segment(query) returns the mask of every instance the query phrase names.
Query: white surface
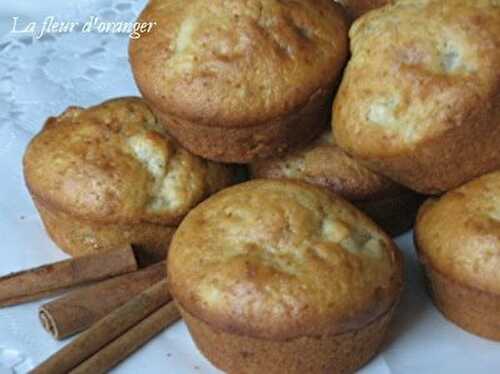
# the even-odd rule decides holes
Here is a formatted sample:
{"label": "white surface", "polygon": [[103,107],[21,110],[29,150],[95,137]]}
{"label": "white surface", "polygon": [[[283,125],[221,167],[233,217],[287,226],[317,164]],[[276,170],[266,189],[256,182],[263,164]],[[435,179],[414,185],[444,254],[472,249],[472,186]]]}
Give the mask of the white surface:
{"label": "white surface", "polygon": [[[127,54],[128,36],[122,35],[72,33],[47,36],[39,41],[33,41],[30,37],[11,34],[12,16],[19,16],[23,22],[43,19],[46,15],[53,15],[62,20],[85,22],[89,16],[96,15],[104,18],[133,21],[145,2],[125,0],[19,1],[1,1],[0,8],[0,180],[0,228],[1,248],[0,275],[61,259],[65,257],[47,237],[23,183],[21,166],[22,154],[27,143],[48,116],[60,113],[69,105],[90,105],[114,96],[137,94],[128,65]],[[448,322],[436,311],[423,290],[421,276],[416,264],[410,234],[397,240],[406,256],[407,268],[407,287],[388,342],[380,355],[360,372],[366,374],[454,373],[500,373],[500,345],[471,335]],[[0,374],[15,372],[24,373],[66,343],[56,342],[43,331],[37,319],[39,302],[0,310]],[[159,336],[117,368],[116,373],[149,373],[162,372],[179,374],[200,373],[217,373],[195,348],[183,323],[178,323]]]}

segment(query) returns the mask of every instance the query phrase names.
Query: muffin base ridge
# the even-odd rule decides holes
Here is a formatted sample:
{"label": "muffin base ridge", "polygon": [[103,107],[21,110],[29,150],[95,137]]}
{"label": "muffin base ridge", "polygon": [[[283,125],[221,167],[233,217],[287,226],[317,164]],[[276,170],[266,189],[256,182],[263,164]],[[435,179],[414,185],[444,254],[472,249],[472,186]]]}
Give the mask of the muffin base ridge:
{"label": "muffin base ridge", "polygon": [[435,305],[446,318],[463,329],[469,332],[491,340],[500,341],[500,295],[487,292],[461,284],[445,276],[428,264],[426,264],[424,269],[427,277],[427,286]]}
{"label": "muffin base ridge", "polygon": [[254,126],[233,128],[229,127],[207,126],[199,124],[159,111],[151,104],[152,109],[159,120],[171,135],[184,147],[193,153],[210,160],[229,163],[248,163],[254,160],[282,154],[289,150],[307,143],[327,127],[330,114],[330,108],[332,100],[330,90],[320,90],[313,95],[305,106],[297,111],[285,117],[272,120],[267,123]]}
{"label": "muffin base ridge", "polygon": [[383,315],[358,330],[337,335],[312,337],[306,336],[283,341],[274,341],[233,334],[214,329],[210,325],[195,317],[179,306],[181,314],[197,347],[211,363],[220,369],[230,374],[253,374],[257,373],[278,374],[326,373],[330,374],[351,373],[365,364],[377,353],[383,341],[394,311],[394,307]]}
{"label": "muffin base ridge", "polygon": [[47,232],[60,249],[72,256],[80,256],[116,248],[128,244],[133,245],[139,265],[145,265],[160,261],[165,259],[170,241],[176,228],[149,223],[125,224],[105,224],[86,221],[48,207],[38,199],[33,198]]}

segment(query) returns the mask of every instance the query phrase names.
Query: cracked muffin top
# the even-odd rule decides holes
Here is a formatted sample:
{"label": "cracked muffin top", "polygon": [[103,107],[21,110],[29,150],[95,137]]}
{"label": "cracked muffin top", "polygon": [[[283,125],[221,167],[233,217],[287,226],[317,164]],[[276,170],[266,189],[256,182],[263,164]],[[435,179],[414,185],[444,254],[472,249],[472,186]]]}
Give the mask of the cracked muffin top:
{"label": "cracked muffin top", "polygon": [[190,209],[210,194],[232,183],[232,172],[230,167],[203,160],[182,148],[164,132],[143,100],[136,98],[119,98],[88,108],[71,107],[59,116],[49,118],[41,132],[30,142],[24,157],[24,170],[27,186],[36,199],[49,206],[81,218],[101,222],[119,222],[128,223],[142,221],[169,225],[177,224]]}
{"label": "cracked muffin top", "polygon": [[250,171],[253,178],[282,178],[302,180],[314,184],[326,187],[350,201],[369,201],[397,196],[410,191],[387,178],[368,169],[347,154],[333,142],[331,131],[327,131],[307,147],[291,152],[280,158],[260,160],[250,164]]}
{"label": "cracked muffin top", "polygon": [[334,134],[337,144],[353,157],[360,160],[371,169],[418,192],[426,194],[439,194],[457,187],[481,175],[498,169],[500,165],[498,149],[500,141],[500,31],[500,0],[401,0],[372,11],[355,21],[349,32],[352,56],[347,66],[333,106]]}
{"label": "cracked muffin top", "polygon": [[152,0],[139,17],[139,21],[155,21],[156,27],[130,43],[130,58],[135,78],[143,95],[156,109],[178,117],[204,124],[232,127],[249,126],[272,120],[301,108],[320,90],[331,90],[346,61],[348,50],[346,17],[341,6],[330,0],[305,0],[291,1],[269,0],[195,0],[191,1],[167,0]]}
{"label": "cracked muffin top", "polygon": [[416,243],[422,259],[437,271],[456,280],[463,285],[494,293],[500,294],[500,172],[495,172],[483,176],[447,193],[439,199],[430,199],[422,207],[419,213],[415,229]]}
{"label": "cracked muffin top", "polygon": [[496,107],[500,102],[500,0],[401,0],[392,5],[373,11],[356,21],[350,31],[352,57],[347,67],[334,107],[334,116],[336,120],[335,137],[339,144],[350,153],[362,159],[374,156],[389,158],[444,135],[461,127],[467,132],[473,131],[475,124],[488,116],[497,116],[494,121],[498,122]]}
{"label": "cracked muffin top", "polygon": [[276,339],[284,339],[307,335],[337,334],[363,326],[389,310],[398,299],[402,284],[402,265],[399,253],[393,242],[369,219],[346,201],[324,189],[301,182],[280,180],[255,180],[226,189],[209,198],[189,213],[178,229],[171,244],[168,262],[169,288],[178,303],[192,315],[226,331],[249,336]]}

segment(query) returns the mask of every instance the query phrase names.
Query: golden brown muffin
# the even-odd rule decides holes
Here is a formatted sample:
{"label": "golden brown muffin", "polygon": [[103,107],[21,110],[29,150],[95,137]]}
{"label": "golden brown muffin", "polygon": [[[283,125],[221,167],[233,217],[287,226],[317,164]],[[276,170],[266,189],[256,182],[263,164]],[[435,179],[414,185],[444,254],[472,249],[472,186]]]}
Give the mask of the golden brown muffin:
{"label": "golden brown muffin", "polygon": [[430,289],[435,303],[447,318],[472,333],[495,340],[500,340],[500,187],[500,172],[494,172],[472,181],[459,188],[449,192],[439,199],[431,199],[423,205],[419,213],[415,229],[416,246],[428,276]]}
{"label": "golden brown muffin", "polygon": [[331,131],[326,131],[323,135],[307,147],[292,152],[280,158],[265,160],[260,160],[250,164],[250,174],[254,178],[291,179],[301,180],[327,188],[348,200],[370,217],[387,232],[393,236],[399,235],[410,229],[413,225],[418,208],[422,201],[422,197],[379,174],[374,173],[348,155],[332,141]]}
{"label": "golden brown muffin", "polygon": [[331,0],[300,0],[296,1],[260,0],[208,1],[204,0],[182,1],[151,0],[138,21],[155,21],[157,26],[130,43],[130,59],[137,85],[169,132],[190,151],[203,157],[219,161],[244,163],[276,154],[313,138],[327,122],[333,92],[348,55],[347,23],[343,8]]}
{"label": "golden brown muffin", "polygon": [[371,168],[421,193],[437,193],[449,190],[500,166],[500,55],[500,2],[488,0],[403,0],[370,12],[356,21],[350,31],[352,56],[334,104],[335,136],[337,143],[350,154],[366,163]]}
{"label": "golden brown muffin", "polygon": [[26,151],[24,162],[25,180],[46,227],[53,240],[64,250],[73,255],[82,255],[95,251],[111,249],[127,242],[139,247],[144,257],[154,260],[164,257],[167,246],[175,227],[187,212],[208,195],[230,184],[233,178],[230,167],[205,161],[183,149],[166,134],[142,99],[136,98],[119,98],[87,109],[71,107],[58,117],[48,119],[43,129],[31,142]]}
{"label": "golden brown muffin", "polygon": [[391,4],[395,2],[395,0],[335,0],[339,3],[343,5],[350,19],[354,20],[355,19],[370,11],[388,4]]}
{"label": "golden brown muffin", "polygon": [[365,363],[376,353],[384,336],[402,288],[402,261],[395,244],[372,221],[346,201],[325,189],[302,182],[287,180],[255,180],[221,191],[190,212],[174,234],[169,254],[168,267],[169,288],[179,307],[197,346],[214,365],[229,373],[350,373]]}

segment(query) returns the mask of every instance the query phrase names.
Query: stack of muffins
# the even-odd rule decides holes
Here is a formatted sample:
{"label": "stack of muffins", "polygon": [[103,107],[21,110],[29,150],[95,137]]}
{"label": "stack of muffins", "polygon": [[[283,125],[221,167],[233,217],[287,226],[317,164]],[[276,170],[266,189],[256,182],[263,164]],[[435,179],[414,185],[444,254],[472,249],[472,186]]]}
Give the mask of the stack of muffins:
{"label": "stack of muffins", "polygon": [[[345,8],[332,0],[195,0],[191,1],[151,0],[138,19],[155,22],[157,26],[130,43],[130,63],[143,98],[120,98],[86,109],[72,107],[56,118],[50,118],[28,147],[24,161],[26,182],[50,235],[61,248],[74,255],[109,249],[130,242],[149,263],[164,258],[168,249],[168,285],[199,349],[215,365],[228,373],[346,373],[355,371],[375,355],[381,345],[400,296],[404,280],[401,255],[390,237],[412,228],[423,195],[447,194],[427,200],[416,219],[416,242],[436,305],[451,320],[476,334],[500,340],[500,177],[500,154],[495,150],[500,140],[500,0],[474,0],[341,1]],[[241,181],[235,169],[246,165],[251,181],[228,187]]]}

